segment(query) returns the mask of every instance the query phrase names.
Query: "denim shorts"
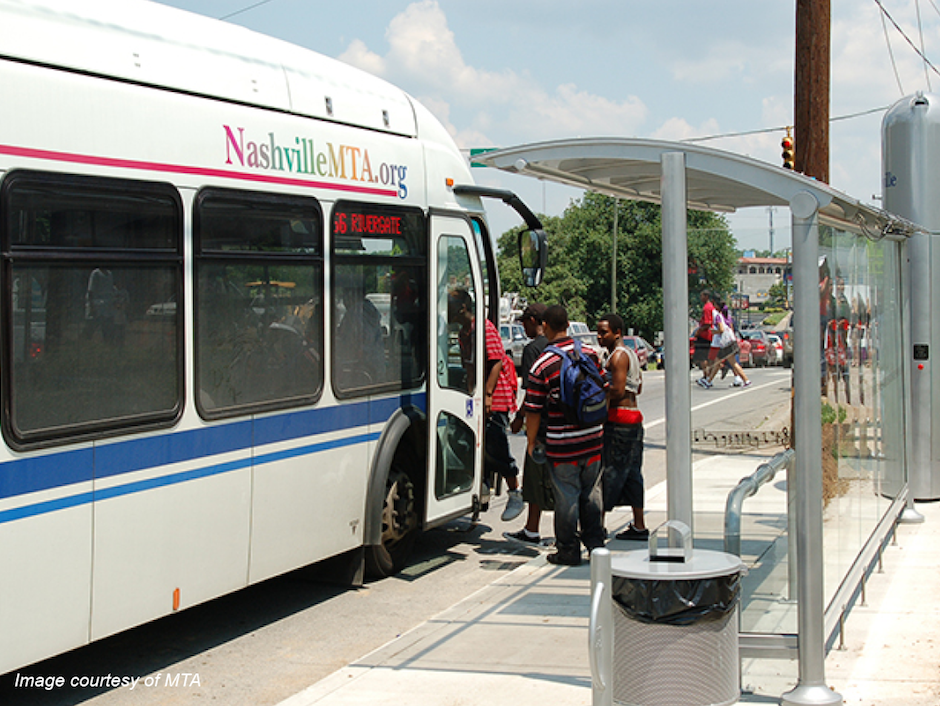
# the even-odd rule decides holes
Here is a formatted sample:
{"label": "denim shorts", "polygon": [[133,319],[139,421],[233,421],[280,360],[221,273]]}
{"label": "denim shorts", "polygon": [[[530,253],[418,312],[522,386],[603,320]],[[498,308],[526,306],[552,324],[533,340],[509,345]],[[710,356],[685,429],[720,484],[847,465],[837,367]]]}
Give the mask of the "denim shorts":
{"label": "denim shorts", "polygon": [[604,512],[608,512],[617,506],[644,507],[644,483],[642,475],[643,440],[644,432],[642,424],[628,425],[607,422],[604,429],[603,482]]}

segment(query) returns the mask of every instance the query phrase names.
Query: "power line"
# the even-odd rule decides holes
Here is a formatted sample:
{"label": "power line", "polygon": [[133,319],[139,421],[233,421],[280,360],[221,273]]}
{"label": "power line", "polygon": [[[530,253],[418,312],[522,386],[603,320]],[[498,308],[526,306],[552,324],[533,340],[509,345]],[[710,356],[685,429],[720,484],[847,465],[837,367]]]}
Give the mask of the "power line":
{"label": "power line", "polygon": [[681,140],[681,142],[701,142],[718,139],[736,137],[767,133],[778,132],[782,130],[786,130],[787,126],[780,126],[778,127],[766,128],[747,131],[720,134],[707,136],[688,138]]}
{"label": "power line", "polygon": [[274,0],[261,0],[261,1],[236,11],[228,14],[217,19],[226,20],[230,18],[248,11],[255,8],[273,1]]}
{"label": "power line", "polygon": [[874,0],[884,15],[890,21],[905,40],[924,62],[926,66],[927,66],[940,76],[940,71],[934,66],[924,54],[910,39],[882,4],[881,0]]}
{"label": "power line", "polygon": [[[921,49],[922,52],[926,51],[924,42],[920,9],[920,4],[919,0],[915,0],[915,5],[919,35],[920,39]],[[926,65],[924,67],[925,77],[927,84],[928,90],[932,90],[929,74]]]}
{"label": "power line", "polygon": [[883,13],[879,13],[882,25],[888,51],[893,70],[900,93],[903,97],[904,93],[903,88],[896,63],[887,30],[887,24]]}
{"label": "power line", "polygon": [[886,111],[891,107],[889,106],[883,106],[881,107],[869,109],[851,114],[830,118],[830,122],[840,121]]}
{"label": "power line", "polygon": [[[725,138],[738,137],[758,134],[775,133],[786,130],[793,126],[780,126],[737,132],[682,139],[681,142],[701,142]],[[883,106],[849,114],[830,118],[830,122],[842,121],[876,113],[888,110],[890,106]]]}

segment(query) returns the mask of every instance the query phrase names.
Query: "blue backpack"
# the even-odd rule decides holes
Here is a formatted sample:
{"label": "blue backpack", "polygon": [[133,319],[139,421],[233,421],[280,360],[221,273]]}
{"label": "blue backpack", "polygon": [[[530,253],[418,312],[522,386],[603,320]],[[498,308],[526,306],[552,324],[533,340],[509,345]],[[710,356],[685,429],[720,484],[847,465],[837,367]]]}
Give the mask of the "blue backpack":
{"label": "blue backpack", "polygon": [[607,398],[605,388],[605,382],[595,364],[587,355],[582,355],[580,342],[574,339],[574,351],[567,354],[559,348],[551,345],[546,347],[544,351],[551,351],[561,357],[560,390],[560,397],[566,420],[570,424],[581,426],[591,426],[604,422],[607,417]]}

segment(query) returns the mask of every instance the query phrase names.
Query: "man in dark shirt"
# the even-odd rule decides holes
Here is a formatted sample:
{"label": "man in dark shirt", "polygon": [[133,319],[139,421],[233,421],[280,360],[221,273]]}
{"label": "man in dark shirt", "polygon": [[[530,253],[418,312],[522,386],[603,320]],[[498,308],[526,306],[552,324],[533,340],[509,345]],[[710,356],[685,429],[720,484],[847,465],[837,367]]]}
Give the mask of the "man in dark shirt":
{"label": "man in dark shirt", "polygon": [[[527,453],[531,456],[536,447],[542,416],[547,414],[546,452],[552,475],[555,507],[554,524],[557,551],[547,557],[550,563],[568,565],[581,564],[581,543],[590,551],[605,544],[605,535],[602,523],[601,453],[603,445],[603,423],[588,426],[568,422],[560,398],[560,376],[563,358],[551,349],[546,349],[533,365],[528,374],[525,403],[527,443]],[[564,307],[557,305],[547,308],[544,317],[543,329],[550,345],[567,354],[575,349],[574,340],[567,335],[568,317]],[[602,371],[599,361],[593,350],[585,347],[580,350]]]}
{"label": "man in dark shirt", "polygon": [[[522,498],[528,505],[527,519],[524,527],[516,532],[504,532],[503,537],[527,545],[541,546],[540,521],[542,510],[552,510],[554,506],[551,485],[550,467],[544,455],[544,449],[547,415],[542,420],[541,428],[538,435],[538,441],[542,453],[537,453],[535,458],[526,452],[523,473]],[[546,308],[544,304],[532,303],[526,307],[519,319],[525,330],[526,335],[531,339],[523,349],[521,369],[523,388],[527,387],[528,373],[534,363],[541,355],[548,342],[543,332],[543,318]],[[511,429],[514,434],[522,429],[525,418],[525,412],[521,410],[512,420]]]}

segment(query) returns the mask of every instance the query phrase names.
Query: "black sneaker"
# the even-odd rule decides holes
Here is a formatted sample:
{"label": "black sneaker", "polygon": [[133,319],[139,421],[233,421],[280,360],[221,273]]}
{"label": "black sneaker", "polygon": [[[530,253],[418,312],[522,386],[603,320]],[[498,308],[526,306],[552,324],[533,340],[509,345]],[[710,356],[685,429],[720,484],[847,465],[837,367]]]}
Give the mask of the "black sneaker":
{"label": "black sneaker", "polygon": [[541,539],[538,534],[533,537],[528,534],[525,529],[521,529],[516,532],[503,532],[503,537],[509,540],[532,546],[541,546]]}
{"label": "black sneaker", "polygon": [[548,562],[556,565],[579,566],[582,560],[580,554],[580,552],[576,554],[574,553],[569,554],[569,553],[556,552],[547,556]]}
{"label": "black sneaker", "polygon": [[649,530],[647,529],[640,530],[634,527],[631,522],[627,529],[615,535],[616,540],[648,541],[649,537]]}

